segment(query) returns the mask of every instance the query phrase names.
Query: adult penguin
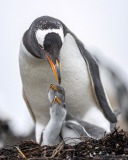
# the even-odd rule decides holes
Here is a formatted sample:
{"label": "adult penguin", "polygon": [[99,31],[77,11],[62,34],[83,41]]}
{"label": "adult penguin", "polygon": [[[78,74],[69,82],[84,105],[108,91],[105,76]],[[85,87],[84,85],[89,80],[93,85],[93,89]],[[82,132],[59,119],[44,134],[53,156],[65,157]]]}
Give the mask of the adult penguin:
{"label": "adult penguin", "polygon": [[[36,124],[36,139],[38,143],[40,140],[43,125],[45,127],[49,120],[48,100],[47,95],[49,84],[51,83],[55,84],[55,79],[62,85],[65,90],[66,94],[66,104],[69,106],[68,111],[74,116],[103,128],[109,132],[110,124],[109,122],[116,123],[116,118],[111,108],[103,87],[101,82],[98,64],[92,56],[86,49],[82,42],[59,20],[48,16],[42,16],[33,21],[30,27],[24,34],[21,42],[20,49],[19,63],[20,65],[20,71],[23,87],[23,95],[30,112]],[[54,80],[53,74],[55,78]]]}

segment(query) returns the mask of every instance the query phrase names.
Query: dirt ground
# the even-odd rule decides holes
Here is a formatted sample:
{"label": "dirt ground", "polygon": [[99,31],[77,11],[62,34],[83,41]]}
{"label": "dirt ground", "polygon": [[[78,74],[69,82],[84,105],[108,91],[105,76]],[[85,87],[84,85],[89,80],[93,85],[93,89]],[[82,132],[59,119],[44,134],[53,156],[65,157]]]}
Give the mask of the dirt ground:
{"label": "dirt ground", "polygon": [[97,160],[102,159],[106,160],[110,159],[115,160],[119,159],[120,160],[127,160],[128,158],[128,133],[124,132],[125,131],[120,131],[116,129],[112,134],[106,135],[103,139],[99,140],[95,140],[82,137],[82,142],[74,146],[67,145],[62,142],[59,145],[51,147],[49,146],[41,146],[35,142],[36,141],[26,139],[21,141],[15,145],[11,146],[7,146],[4,148],[0,150],[0,160],[47,160],[51,159],[58,160],[85,160],[90,159]]}

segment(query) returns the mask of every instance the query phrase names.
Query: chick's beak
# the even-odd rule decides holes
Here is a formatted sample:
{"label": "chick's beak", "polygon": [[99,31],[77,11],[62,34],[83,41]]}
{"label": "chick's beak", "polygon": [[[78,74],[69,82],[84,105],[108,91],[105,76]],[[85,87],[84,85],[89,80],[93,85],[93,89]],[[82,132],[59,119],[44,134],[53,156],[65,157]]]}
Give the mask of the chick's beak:
{"label": "chick's beak", "polygon": [[50,89],[55,90],[53,91],[57,91],[56,85],[55,87],[53,84],[50,84]]}
{"label": "chick's beak", "polygon": [[52,103],[56,103],[61,104],[61,102],[58,98],[58,97],[55,96],[55,97]]}
{"label": "chick's beak", "polygon": [[46,59],[47,59],[52,70],[56,80],[57,80],[60,85],[61,81],[61,77],[60,70],[61,66],[60,62],[56,59],[55,61],[55,65],[53,62],[50,57],[46,54]]}

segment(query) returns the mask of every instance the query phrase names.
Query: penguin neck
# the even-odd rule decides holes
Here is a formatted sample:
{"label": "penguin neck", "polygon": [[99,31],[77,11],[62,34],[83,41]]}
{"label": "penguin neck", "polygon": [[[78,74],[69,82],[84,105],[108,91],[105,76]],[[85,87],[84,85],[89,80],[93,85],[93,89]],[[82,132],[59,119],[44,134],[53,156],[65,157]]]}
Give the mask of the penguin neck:
{"label": "penguin neck", "polygon": [[50,120],[47,126],[45,127],[49,129],[47,130],[54,130],[59,131],[61,128],[63,121],[63,120],[58,119],[54,118],[50,118]]}
{"label": "penguin neck", "polygon": [[[53,138],[53,136],[56,137],[59,135],[63,122],[63,119],[60,119],[56,117],[52,116],[50,119],[50,120],[47,125],[45,129],[45,130],[47,133],[48,134],[52,136]],[[54,136],[53,134],[54,131]]]}

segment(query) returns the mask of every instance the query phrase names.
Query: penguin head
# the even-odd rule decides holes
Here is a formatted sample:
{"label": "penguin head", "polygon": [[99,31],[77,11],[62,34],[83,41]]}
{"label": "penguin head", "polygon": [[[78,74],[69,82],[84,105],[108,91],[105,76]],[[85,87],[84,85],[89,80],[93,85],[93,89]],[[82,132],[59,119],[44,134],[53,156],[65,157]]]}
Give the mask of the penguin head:
{"label": "penguin head", "polygon": [[60,121],[60,120],[64,120],[66,116],[67,112],[65,105],[65,103],[61,103],[61,102],[58,97],[55,96],[52,102],[50,109],[50,116],[54,119],[56,119]]}
{"label": "penguin head", "polygon": [[64,33],[62,23],[57,19],[47,16],[42,16],[33,21],[33,22],[28,31],[24,34],[24,38],[23,41],[25,46],[30,53],[36,57],[39,58],[47,60],[51,68],[56,79],[59,83],[59,84],[61,83],[60,66],[61,66],[60,61],[59,55],[64,39]]}
{"label": "penguin head", "polygon": [[52,104],[53,99],[54,101],[55,96],[59,98],[58,99],[62,102],[60,103],[65,103],[65,92],[64,88],[59,85],[56,85],[50,84],[48,95],[49,100]]}

